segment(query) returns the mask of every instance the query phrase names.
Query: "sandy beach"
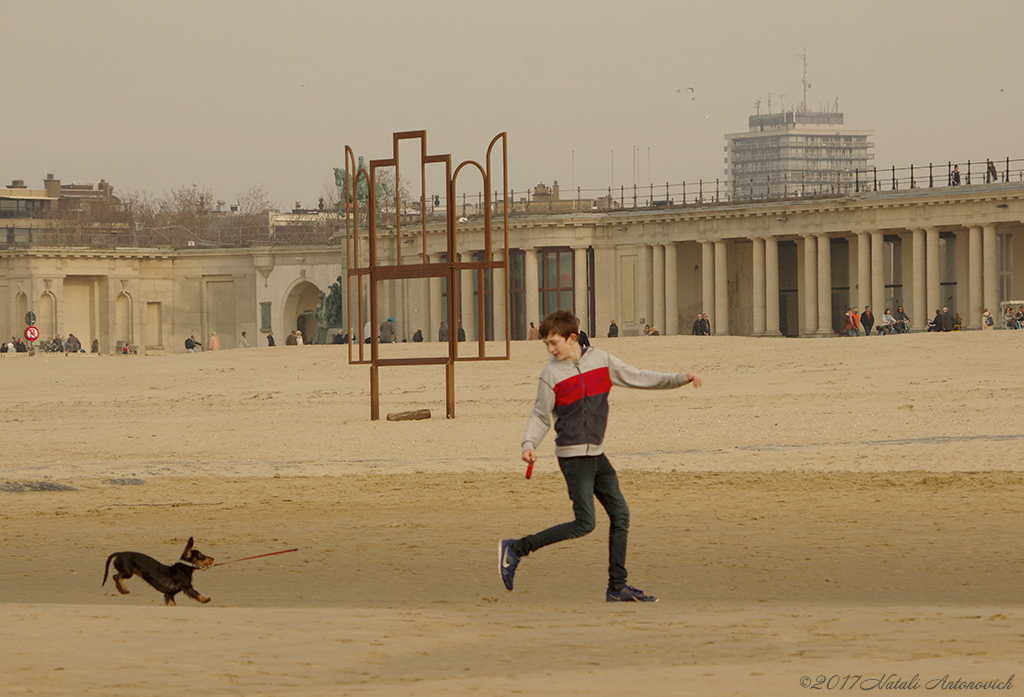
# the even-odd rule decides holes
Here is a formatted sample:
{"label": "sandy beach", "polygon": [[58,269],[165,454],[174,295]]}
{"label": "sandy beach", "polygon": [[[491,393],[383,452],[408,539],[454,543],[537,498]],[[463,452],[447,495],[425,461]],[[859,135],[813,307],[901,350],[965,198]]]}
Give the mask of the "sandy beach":
{"label": "sandy beach", "polygon": [[[598,339],[594,344],[641,368],[702,374],[705,387],[651,392],[614,388],[606,446],[631,508],[630,583],[660,597],[657,604],[605,604],[606,517],[587,538],[547,548],[523,560],[512,594],[503,589],[495,566],[498,539],[526,535],[572,516],[549,436],[529,481],[518,448],[546,354],[539,343],[513,342],[511,360],[457,365],[457,419],[444,420],[443,368],[425,367],[381,369],[382,413],[430,408],[434,419],[408,422],[369,421],[368,365],[348,365],[345,346],[274,347],[158,357],[1,356],[0,440],[5,444],[0,480],[3,694],[18,695],[366,695],[798,695],[820,689],[895,691],[916,677],[920,690],[947,689],[957,680],[1003,682],[1021,670],[1024,566],[1019,528],[1024,510],[1023,390],[1018,367],[1024,333],[1002,331],[821,340],[673,337]],[[138,578],[128,580],[129,596],[101,584],[106,556],[131,549],[171,564],[189,539],[219,562],[293,548],[297,551],[195,572],[195,587],[213,600],[204,606],[179,595],[177,608]],[[390,357],[439,351],[437,345],[382,346]]]}

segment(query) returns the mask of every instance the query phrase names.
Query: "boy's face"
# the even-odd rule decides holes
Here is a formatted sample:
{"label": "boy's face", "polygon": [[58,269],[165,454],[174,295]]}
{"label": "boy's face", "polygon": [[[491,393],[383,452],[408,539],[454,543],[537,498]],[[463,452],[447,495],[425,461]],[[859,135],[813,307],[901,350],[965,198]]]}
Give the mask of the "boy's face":
{"label": "boy's face", "polygon": [[578,342],[578,335],[574,332],[567,338],[556,333],[552,332],[543,341],[548,352],[557,360],[568,360],[566,359],[578,360],[581,354]]}

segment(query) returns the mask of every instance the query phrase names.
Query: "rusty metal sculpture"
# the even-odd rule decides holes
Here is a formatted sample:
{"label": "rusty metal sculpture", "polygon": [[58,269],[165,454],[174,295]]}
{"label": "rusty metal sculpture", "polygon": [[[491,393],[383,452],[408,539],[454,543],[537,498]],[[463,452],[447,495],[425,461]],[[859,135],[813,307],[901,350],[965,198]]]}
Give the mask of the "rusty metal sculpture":
{"label": "rusty metal sculpture", "polygon": [[[428,155],[425,130],[393,133],[393,155],[390,159],[371,160],[369,170],[357,169],[353,150],[346,145],[346,153],[343,203],[346,222],[346,249],[348,277],[349,363],[370,365],[371,421],[380,419],[379,368],[383,366],[445,365],[446,418],[455,418],[455,361],[508,360],[510,353],[508,246],[507,134],[503,132],[494,137],[487,149],[485,167],[470,159],[459,164],[453,172],[451,154]],[[366,359],[361,335],[364,324],[364,284],[368,285],[371,326],[374,330],[378,319],[378,284],[389,280],[447,278],[447,310],[449,332],[447,356],[403,358],[381,358],[377,331],[370,331],[370,359]],[[399,144],[402,140],[420,140],[421,238],[420,263],[402,264],[401,187],[395,186],[396,223],[394,233],[394,264],[382,265],[378,263],[377,201],[376,172],[378,168],[393,167],[397,184],[400,171]],[[503,223],[502,260],[494,260],[491,205],[484,205],[484,259],[477,261],[459,261],[455,208],[457,174],[467,165],[475,166],[481,173],[484,192],[492,191],[491,151],[500,139],[502,146],[502,213]],[[445,164],[446,216],[446,261],[430,263],[428,253],[426,164]],[[464,269],[477,273],[479,327],[478,349],[475,356],[460,356],[455,320],[458,316],[459,276]],[[488,355],[485,343],[485,271],[503,270],[504,287],[496,290],[505,294],[505,355]],[[362,266],[357,195],[362,177],[369,192],[366,241],[367,262]],[[352,300],[357,304],[357,324],[352,328]],[[352,355],[358,345],[358,358]],[[353,280],[358,287],[352,292]]]}

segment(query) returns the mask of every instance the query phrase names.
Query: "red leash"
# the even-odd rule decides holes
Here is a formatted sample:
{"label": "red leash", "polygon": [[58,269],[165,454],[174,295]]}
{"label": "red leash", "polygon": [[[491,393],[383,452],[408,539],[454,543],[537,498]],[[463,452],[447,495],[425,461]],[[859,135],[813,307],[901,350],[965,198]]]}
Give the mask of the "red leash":
{"label": "red leash", "polygon": [[265,554],[258,555],[230,561],[213,564],[210,568],[222,565],[236,562],[271,556],[286,553],[298,551],[298,548],[289,549]]}

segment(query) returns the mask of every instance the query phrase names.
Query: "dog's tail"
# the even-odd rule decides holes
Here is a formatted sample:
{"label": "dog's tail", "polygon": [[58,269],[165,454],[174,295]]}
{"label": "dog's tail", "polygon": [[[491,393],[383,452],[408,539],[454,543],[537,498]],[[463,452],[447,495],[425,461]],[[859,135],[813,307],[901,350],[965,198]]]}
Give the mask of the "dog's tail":
{"label": "dog's tail", "polygon": [[103,583],[102,581],[101,586],[105,585],[107,578],[111,561],[120,553],[113,553],[107,558],[106,563],[104,574]]}

